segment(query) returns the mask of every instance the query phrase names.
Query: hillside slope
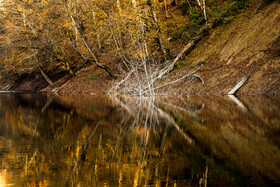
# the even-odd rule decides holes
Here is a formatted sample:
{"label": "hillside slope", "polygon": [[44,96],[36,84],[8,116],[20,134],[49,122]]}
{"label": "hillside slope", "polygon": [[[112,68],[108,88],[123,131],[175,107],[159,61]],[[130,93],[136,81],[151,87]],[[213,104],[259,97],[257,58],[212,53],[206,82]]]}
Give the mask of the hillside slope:
{"label": "hillside slope", "polygon": [[[244,95],[280,95],[280,5],[279,1],[266,6],[258,4],[250,7],[250,9],[242,13],[231,23],[225,25],[221,25],[211,29],[209,35],[199,42],[191,52],[180,63],[184,65],[173,71],[173,74],[183,75],[187,73],[203,61],[202,65],[197,73],[204,81],[205,85],[203,86],[200,81],[194,82],[191,85],[186,81],[185,85],[181,83],[172,87],[175,89],[166,88],[167,92],[180,94],[184,89],[185,93],[202,95],[211,94],[223,95],[228,93],[234,86],[239,79],[244,75],[249,75],[250,77],[237,93]],[[107,76],[94,67],[90,67],[81,71],[76,77],[60,90],[60,93],[68,94],[77,93],[105,93],[114,82],[109,80]],[[176,49],[176,43],[172,45]]]}
{"label": "hillside slope", "polygon": [[[163,91],[172,94],[196,94],[201,95],[212,94],[223,95],[228,93],[242,76],[246,75],[250,77],[237,93],[244,95],[280,95],[280,1],[275,1],[267,5],[262,4],[261,1],[254,1],[245,11],[235,16],[237,17],[231,23],[221,23],[215,27],[210,29],[209,34],[196,44],[193,50],[182,59],[178,63],[170,76],[166,78],[163,82],[167,82],[173,80],[177,77],[183,76],[194,69],[199,69],[195,74],[205,81],[203,86],[200,81],[192,81],[192,85],[188,80],[184,83],[180,82],[170,88],[165,87]],[[115,82],[102,70],[93,65],[77,71],[76,76],[72,78],[65,84],[57,90],[62,94],[89,94],[106,93]],[[9,76],[0,80],[0,90],[9,88],[13,85],[12,90],[36,90],[49,91],[53,90],[46,82],[40,74],[35,73],[24,77]],[[173,56],[176,56],[186,43],[183,38],[175,40],[168,40],[168,45]],[[55,87],[60,86],[69,76],[66,71],[61,74],[50,74],[50,78],[53,80]],[[113,69],[119,71],[118,66],[113,59],[109,56],[102,58],[101,62],[108,64]],[[171,18],[166,20],[162,25],[170,30],[176,30],[177,27],[167,26]],[[178,14],[178,10],[174,6],[174,10],[170,10],[169,15],[173,12]],[[178,19],[172,22],[179,22]]]}
{"label": "hillside slope", "polygon": [[205,86],[197,85],[194,84],[188,91],[192,93],[205,94],[209,93],[214,94],[226,94],[232,88],[242,75],[250,75],[249,79],[238,92],[238,94],[253,95],[265,94],[270,95],[279,95],[280,91],[280,3],[276,2],[264,7],[254,7],[242,14],[233,22],[225,26],[215,28],[210,33],[209,37],[203,39],[187,57],[184,63],[188,65],[187,68],[194,66],[197,62],[204,61],[205,63],[198,74],[204,79]]}

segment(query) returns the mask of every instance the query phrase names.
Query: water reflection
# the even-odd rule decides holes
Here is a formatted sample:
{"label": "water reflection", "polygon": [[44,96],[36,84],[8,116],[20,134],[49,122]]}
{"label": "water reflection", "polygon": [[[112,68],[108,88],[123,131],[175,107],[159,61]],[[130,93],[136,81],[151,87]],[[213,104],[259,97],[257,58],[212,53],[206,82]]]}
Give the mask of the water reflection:
{"label": "water reflection", "polygon": [[[280,98],[253,97],[243,98],[237,102],[228,97],[220,98],[179,97],[173,98],[164,97],[158,98],[137,98],[122,96],[98,96],[58,97],[28,93],[15,94],[3,93],[0,97],[0,184],[20,186],[143,186],[221,186],[276,185],[280,183],[280,155],[279,151],[280,139]],[[242,103],[246,110],[241,109],[238,102]]]}

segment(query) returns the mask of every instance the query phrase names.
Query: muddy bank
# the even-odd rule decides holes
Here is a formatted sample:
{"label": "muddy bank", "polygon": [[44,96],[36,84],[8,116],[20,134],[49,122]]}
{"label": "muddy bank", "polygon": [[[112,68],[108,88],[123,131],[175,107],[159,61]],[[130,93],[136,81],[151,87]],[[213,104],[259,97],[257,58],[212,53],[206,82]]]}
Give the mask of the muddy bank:
{"label": "muddy bank", "polygon": [[[51,88],[40,72],[33,72],[31,73],[9,73],[2,76],[0,80],[0,90],[5,90],[24,91],[41,91],[49,87]],[[66,80],[69,76],[68,72],[64,71],[53,71],[55,72],[51,72],[47,73],[49,77],[55,84],[55,86],[59,86],[63,80]]]}

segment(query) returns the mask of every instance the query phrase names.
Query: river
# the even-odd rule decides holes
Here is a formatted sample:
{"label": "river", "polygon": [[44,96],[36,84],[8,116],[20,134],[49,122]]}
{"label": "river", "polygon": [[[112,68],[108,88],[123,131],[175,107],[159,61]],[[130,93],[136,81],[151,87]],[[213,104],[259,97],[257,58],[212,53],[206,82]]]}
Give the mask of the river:
{"label": "river", "polygon": [[0,93],[0,186],[265,186],[280,185],[280,98],[274,97],[223,97],[168,97],[142,98],[123,96],[103,96],[99,95],[63,96],[46,95],[35,93]]}

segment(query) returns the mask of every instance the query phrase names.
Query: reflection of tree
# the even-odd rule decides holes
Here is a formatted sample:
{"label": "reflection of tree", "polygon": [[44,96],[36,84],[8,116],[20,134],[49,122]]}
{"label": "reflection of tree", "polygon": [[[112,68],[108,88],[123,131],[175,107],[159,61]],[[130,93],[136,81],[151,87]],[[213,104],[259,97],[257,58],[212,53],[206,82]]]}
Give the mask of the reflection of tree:
{"label": "reflection of tree", "polygon": [[[165,153],[173,152],[173,144],[169,142],[178,135],[181,136],[179,145],[185,142],[192,143],[191,139],[176,123],[170,114],[159,107],[158,104],[148,98],[137,99],[128,97],[112,97],[111,99],[115,107],[117,107],[118,116],[121,116],[119,121],[117,121],[119,131],[115,143],[109,142],[103,148],[99,143],[92,152],[99,153],[94,155],[93,164],[95,169],[100,168],[98,178],[100,182],[107,178],[111,178],[108,173],[104,172],[106,166],[100,165],[100,163],[105,162],[110,166],[109,173],[113,170],[117,170],[118,176],[115,180],[108,182],[118,181],[118,184],[125,182],[129,182],[136,185],[155,184],[163,183],[167,185],[177,183],[173,178],[177,175],[178,171],[174,170],[173,161],[175,157],[170,157]],[[181,182],[186,180],[183,171],[185,167],[190,167],[191,164],[185,164],[190,161],[180,161],[182,170],[181,171]],[[108,154],[104,155],[105,152],[112,152],[108,159]],[[198,163],[197,167],[202,167],[204,166]],[[181,167],[177,165],[176,169]]]}
{"label": "reflection of tree", "polygon": [[[256,180],[256,184],[267,184],[267,180],[263,182],[262,175],[268,180],[278,181],[273,176],[280,176],[276,168],[280,161],[277,147],[272,144],[266,135],[277,127],[271,128],[266,124],[252,116],[252,113],[243,113],[229,100],[221,98],[217,100],[204,98],[203,100],[180,97],[174,98],[136,98],[121,96],[108,98],[101,96],[72,98],[40,97],[34,99],[30,96],[10,97],[0,97],[0,104],[8,100],[11,105],[1,105],[0,115],[4,138],[0,142],[0,159],[3,169],[14,172],[13,177],[17,177],[19,186],[26,185],[93,186],[116,185],[140,186],[147,185],[171,186],[216,185],[240,185],[249,183],[248,175]],[[251,102],[245,100],[249,110],[267,116],[263,112],[252,110]],[[270,116],[277,121],[280,117]],[[24,100],[24,105],[19,104]]]}
{"label": "reflection of tree", "polygon": [[[207,106],[207,110],[202,110],[200,113],[204,122],[204,126],[198,125],[194,123],[189,123],[187,130],[191,131],[193,136],[195,136],[204,147],[207,147],[206,151],[211,150],[211,156],[218,159],[218,161],[225,165],[228,160],[236,165],[246,175],[251,176],[252,182],[258,185],[271,184],[280,183],[276,176],[280,175],[279,171],[275,166],[280,164],[280,156],[276,150],[278,149],[271,141],[274,137],[265,135],[272,131],[272,127],[269,127],[275,123],[271,122],[269,126],[263,122],[263,118],[273,122],[279,121],[279,115],[274,113],[280,110],[275,108],[277,102],[266,104],[265,107],[275,110],[268,112],[276,115],[269,116],[265,109],[257,114],[254,110],[263,108],[264,100],[268,103],[268,99],[262,99],[254,97],[249,97],[252,103],[248,104],[248,98],[244,97],[242,99],[248,108],[248,112],[243,112],[238,108],[234,102],[228,102],[229,100],[225,98],[205,98],[205,106]],[[262,121],[258,118],[261,117]]]}

